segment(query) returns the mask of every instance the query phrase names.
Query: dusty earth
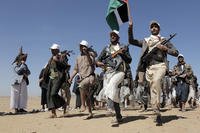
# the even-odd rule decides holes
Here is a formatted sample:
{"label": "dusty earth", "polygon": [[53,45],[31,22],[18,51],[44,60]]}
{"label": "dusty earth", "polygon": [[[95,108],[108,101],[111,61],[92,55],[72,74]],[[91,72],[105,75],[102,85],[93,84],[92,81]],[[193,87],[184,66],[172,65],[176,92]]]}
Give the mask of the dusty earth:
{"label": "dusty earth", "polygon": [[[162,118],[164,122],[163,127],[156,127],[153,121],[153,116],[151,110],[147,112],[141,112],[137,109],[129,109],[125,111],[122,111],[123,119],[123,123],[116,127],[111,127],[111,123],[112,117],[105,117],[106,110],[101,110],[93,111],[94,115],[94,118],[89,120],[83,120],[87,116],[87,112],[81,113],[77,110],[73,109],[69,112],[68,116],[63,118],[63,117],[53,119],[47,118],[50,116],[50,112],[40,112],[36,111],[41,108],[40,103],[40,97],[29,97],[28,104],[28,109],[29,113],[25,114],[20,114],[16,115],[12,113],[14,111],[9,108],[9,97],[0,97],[0,133],[66,133],[64,132],[71,133],[199,133],[200,127],[200,109],[199,107],[193,110],[188,107],[186,112],[181,112],[176,108],[172,108],[172,110],[164,109],[162,111]],[[71,102],[72,109],[74,105],[74,97]],[[62,115],[62,112],[58,111],[58,117]],[[35,111],[34,113],[33,108]]]}

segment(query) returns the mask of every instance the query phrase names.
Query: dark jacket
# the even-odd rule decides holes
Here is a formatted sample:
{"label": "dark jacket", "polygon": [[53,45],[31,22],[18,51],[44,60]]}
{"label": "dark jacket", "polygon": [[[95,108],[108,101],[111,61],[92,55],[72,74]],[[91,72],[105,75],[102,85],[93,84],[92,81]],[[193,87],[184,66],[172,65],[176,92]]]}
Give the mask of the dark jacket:
{"label": "dark jacket", "polygon": [[[110,45],[109,45],[105,47],[100,54],[97,60],[97,61],[104,62],[102,63],[106,64],[108,63],[108,59],[107,61],[108,57],[110,61],[111,60],[114,58],[109,58],[110,53],[111,55],[110,50]],[[129,66],[126,66],[131,63],[132,59],[129,52],[129,48],[127,48],[127,49],[123,54],[119,54],[119,55],[124,62],[125,62],[125,67],[124,65],[125,68]],[[120,45],[121,49],[123,46],[124,45]],[[119,69],[116,70],[119,71]]]}
{"label": "dark jacket", "polygon": [[[132,28],[132,26],[129,26],[128,31],[128,37],[129,43],[135,46],[143,48],[142,49],[140,59],[138,66],[138,71],[142,71],[144,72],[150,63],[149,62],[147,63],[148,62],[143,62],[142,59],[145,54],[147,54],[148,50],[148,46],[146,41],[144,40],[140,40],[134,39]],[[153,54],[153,55],[152,59],[149,60],[153,61],[160,62],[165,62],[167,66],[168,61],[167,60],[167,54],[169,54],[173,56],[177,57],[179,53],[178,51],[171,42],[168,42],[166,45],[168,49],[168,51],[166,52],[162,52],[164,51],[159,50],[154,53]]]}
{"label": "dark jacket", "polygon": [[19,76],[23,75],[23,79],[25,80],[27,85],[29,85],[29,81],[28,77],[31,73],[27,65],[25,63],[23,64],[18,64],[14,67],[14,71],[19,75],[21,75]]}
{"label": "dark jacket", "polygon": [[[40,87],[46,89],[48,88],[48,85],[43,79],[39,84]],[[39,79],[43,78],[44,74],[44,72],[45,68],[43,68],[40,73],[39,75]]]}

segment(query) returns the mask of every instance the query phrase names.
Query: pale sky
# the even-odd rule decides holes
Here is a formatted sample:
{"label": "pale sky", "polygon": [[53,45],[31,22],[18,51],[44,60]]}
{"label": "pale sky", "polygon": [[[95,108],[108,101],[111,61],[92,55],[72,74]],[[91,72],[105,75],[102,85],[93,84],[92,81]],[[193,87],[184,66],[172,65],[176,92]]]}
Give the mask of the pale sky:
{"label": "pale sky", "polygon": [[[28,87],[28,91],[29,95],[40,95],[41,91],[38,85],[38,77],[41,69],[47,62],[51,55],[49,49],[53,42],[61,45],[61,50],[73,50],[76,54],[71,56],[69,60],[73,69],[75,57],[79,54],[79,49],[78,45],[81,40],[87,40],[96,49],[98,53],[109,43],[109,35],[110,29],[107,24],[105,18],[109,0],[29,0],[0,0],[0,48],[0,95],[9,97],[12,80],[13,72],[11,64],[18,52],[19,47],[23,45],[24,52],[28,53],[27,63],[31,71],[30,80],[30,84]],[[151,20],[157,20],[161,26],[161,35],[167,37],[173,33],[177,33],[177,35],[172,41],[177,49],[185,56],[186,62],[192,65],[194,71],[198,78],[200,78],[200,60],[199,62],[200,52],[199,38],[200,32],[200,18],[198,14],[200,11],[200,0],[181,0],[168,0],[164,1],[158,0],[129,0],[132,15],[134,24],[134,34],[136,39],[142,39],[150,35],[149,28],[149,24]],[[130,45],[130,50],[133,60],[131,65],[132,69],[133,77],[135,77],[135,71],[140,54],[141,49]],[[128,36],[127,34],[128,22],[120,27],[120,42],[126,44],[128,43]],[[177,60],[176,58],[169,56],[170,66],[176,65]]]}

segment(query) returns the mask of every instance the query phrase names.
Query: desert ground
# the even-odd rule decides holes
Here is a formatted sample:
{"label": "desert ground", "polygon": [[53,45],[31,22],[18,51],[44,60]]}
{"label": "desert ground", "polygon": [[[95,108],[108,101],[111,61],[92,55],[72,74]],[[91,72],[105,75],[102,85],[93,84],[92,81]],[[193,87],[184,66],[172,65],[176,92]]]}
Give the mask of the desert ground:
{"label": "desert ground", "polygon": [[[29,97],[28,102],[28,109],[29,113],[23,114],[13,114],[14,111],[9,108],[9,101],[10,103],[9,97],[0,97],[0,133],[66,133],[64,132],[71,133],[179,133],[200,133],[200,109],[199,107],[193,110],[192,110],[187,106],[187,112],[180,112],[178,108],[172,108],[172,110],[168,110],[167,108],[162,109],[162,117],[164,124],[160,127],[156,127],[154,121],[153,123],[154,118],[151,109],[146,112],[141,112],[139,109],[135,108],[134,109],[130,108],[126,110],[122,110],[123,122],[117,127],[111,127],[111,121],[114,117],[105,117],[106,110],[97,110],[93,111],[94,115],[94,118],[89,120],[83,120],[87,116],[87,112],[81,113],[77,110],[73,109],[69,111],[68,116],[64,117],[60,117],[62,114],[62,112],[58,111],[58,117],[53,119],[49,118],[51,112],[40,112],[36,111],[41,108],[40,103],[40,97]],[[71,107],[74,108],[74,96],[71,102]],[[36,110],[35,112],[32,110]]]}

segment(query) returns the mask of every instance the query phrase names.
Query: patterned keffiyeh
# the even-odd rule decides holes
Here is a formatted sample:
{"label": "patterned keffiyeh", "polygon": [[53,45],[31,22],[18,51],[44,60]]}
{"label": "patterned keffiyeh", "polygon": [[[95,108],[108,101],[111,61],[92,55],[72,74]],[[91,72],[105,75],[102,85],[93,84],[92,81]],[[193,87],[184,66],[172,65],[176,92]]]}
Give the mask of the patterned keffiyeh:
{"label": "patterned keffiyeh", "polygon": [[157,46],[158,43],[159,45],[159,42],[163,39],[165,38],[163,37],[162,37],[159,35],[151,35],[150,37],[146,38],[145,39],[146,43],[148,44],[149,50],[148,52],[150,52],[153,48]]}

